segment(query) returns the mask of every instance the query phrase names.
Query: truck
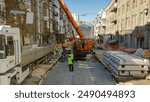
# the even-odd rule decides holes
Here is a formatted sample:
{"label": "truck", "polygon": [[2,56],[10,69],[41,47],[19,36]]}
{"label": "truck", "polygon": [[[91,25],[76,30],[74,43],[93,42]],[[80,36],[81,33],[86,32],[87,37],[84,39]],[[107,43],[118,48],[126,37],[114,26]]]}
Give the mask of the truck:
{"label": "truck", "polygon": [[54,45],[49,46],[45,46],[39,47],[38,46],[24,50],[22,50],[20,36],[21,36],[19,28],[12,27],[4,25],[1,25],[0,28],[0,84],[3,85],[17,84],[21,84],[26,77],[32,75],[32,71],[34,67],[35,66],[39,63],[45,63],[49,61],[51,57],[52,53],[52,46]]}

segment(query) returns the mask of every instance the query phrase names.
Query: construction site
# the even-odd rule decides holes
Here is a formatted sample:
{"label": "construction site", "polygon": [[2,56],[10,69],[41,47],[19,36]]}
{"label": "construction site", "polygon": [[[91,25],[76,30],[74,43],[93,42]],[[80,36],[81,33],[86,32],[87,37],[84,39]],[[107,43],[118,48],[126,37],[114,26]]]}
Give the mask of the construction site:
{"label": "construction site", "polygon": [[93,22],[80,21],[78,15],[74,15],[67,6],[65,0],[0,0],[0,85],[150,85],[150,38],[149,34],[150,30],[150,0],[141,0],[142,2],[135,0],[110,0],[110,3],[104,8],[97,13]]}

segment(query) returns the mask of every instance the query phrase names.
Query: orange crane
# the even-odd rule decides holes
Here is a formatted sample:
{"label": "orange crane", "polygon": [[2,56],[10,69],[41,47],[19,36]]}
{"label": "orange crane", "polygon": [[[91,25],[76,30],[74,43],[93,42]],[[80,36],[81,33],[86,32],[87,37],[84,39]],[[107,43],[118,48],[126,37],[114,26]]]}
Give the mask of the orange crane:
{"label": "orange crane", "polygon": [[79,36],[81,40],[80,41],[75,38],[74,34],[73,32],[74,44],[74,49],[75,55],[83,57],[85,57],[87,53],[90,53],[93,46],[93,40],[89,39],[86,39],[82,32],[79,28],[71,13],[70,12],[67,7],[63,0],[58,0],[58,2],[60,5],[60,6],[64,11],[67,17],[72,24],[74,28]]}

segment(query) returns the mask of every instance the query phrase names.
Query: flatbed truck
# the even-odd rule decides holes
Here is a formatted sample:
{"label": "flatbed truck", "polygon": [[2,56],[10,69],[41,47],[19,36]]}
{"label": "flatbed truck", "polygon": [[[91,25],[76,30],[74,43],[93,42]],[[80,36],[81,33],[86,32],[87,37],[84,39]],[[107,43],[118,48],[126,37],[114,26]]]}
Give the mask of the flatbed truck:
{"label": "flatbed truck", "polygon": [[51,57],[53,49],[53,45],[49,46],[38,47],[30,48],[26,50],[21,51],[21,44],[22,46],[20,39],[20,32],[19,28],[12,27],[4,25],[1,25],[0,28],[0,85],[20,84],[27,76],[31,76],[32,75],[32,71],[35,65],[39,63],[45,63],[49,61]]}

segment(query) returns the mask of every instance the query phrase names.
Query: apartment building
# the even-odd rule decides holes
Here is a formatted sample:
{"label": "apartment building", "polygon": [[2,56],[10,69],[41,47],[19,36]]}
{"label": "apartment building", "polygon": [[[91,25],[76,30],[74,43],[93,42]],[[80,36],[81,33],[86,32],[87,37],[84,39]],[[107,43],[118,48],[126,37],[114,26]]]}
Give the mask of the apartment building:
{"label": "apartment building", "polygon": [[100,22],[101,18],[100,20],[101,16],[100,18],[101,14],[100,13],[102,12],[99,12],[95,18],[95,20],[93,24],[94,24],[94,36],[98,36],[100,34],[100,30],[101,24],[100,26],[101,23]]}
{"label": "apartment building", "polygon": [[119,34],[124,35],[124,42],[126,47],[133,48],[145,48],[145,49],[149,48],[149,39],[150,35],[149,30],[149,17],[150,13],[149,4],[149,0],[118,0],[117,4],[118,6],[118,10],[117,14],[118,24],[117,24],[119,29],[116,30],[119,31]]}
{"label": "apartment building", "polygon": [[[113,40],[119,41],[119,44],[126,46],[124,47],[133,48],[140,48],[149,49],[150,47],[150,1],[148,0],[111,0],[111,1],[104,10],[106,13],[106,24],[105,35],[111,35]],[[97,28],[101,28],[102,24],[98,24]],[[96,22],[101,22],[102,19],[97,19],[98,21]],[[104,31],[100,29],[99,33],[100,33]]]}
{"label": "apartment building", "polygon": [[56,39],[58,43],[61,43],[66,41],[67,40],[67,36],[72,36],[73,28],[65,13],[62,8],[61,8],[59,4],[58,5],[58,33],[56,35]]}
{"label": "apartment building", "polygon": [[124,35],[124,43],[126,47],[133,48],[149,48],[149,28],[148,30],[149,23],[148,25],[149,19],[148,21],[149,17],[148,18],[150,10],[148,7],[149,1],[150,0],[119,0],[116,2],[118,11],[117,12],[117,24],[118,28],[117,31],[118,31],[120,35]]}
{"label": "apartment building", "polygon": [[116,17],[117,11],[117,6],[115,0],[112,0],[109,5],[105,8],[106,14],[107,23],[106,21],[107,28],[106,26],[106,32],[104,33],[111,35],[115,35],[116,34],[117,22],[117,15]]}
{"label": "apartment building", "polygon": [[[61,37],[56,35],[63,34],[68,34],[68,32],[71,32],[72,28],[69,24],[63,23],[60,28],[60,22],[61,22],[60,17],[61,12],[62,12],[64,17],[62,18],[61,18],[63,22],[67,22],[67,18],[66,18],[64,13],[60,8],[58,3],[57,0],[1,0],[0,3],[0,24],[10,25],[11,26],[20,28],[22,45],[23,47],[30,46],[36,44],[40,45],[53,43],[57,42],[55,41],[60,42],[56,39],[60,38],[61,40]],[[71,28],[66,28],[69,26]],[[62,30],[61,28],[62,26],[63,28]]]}
{"label": "apartment building", "polygon": [[106,13],[105,9],[102,9],[97,15],[94,22],[94,36],[101,36],[105,34],[106,28]]}

